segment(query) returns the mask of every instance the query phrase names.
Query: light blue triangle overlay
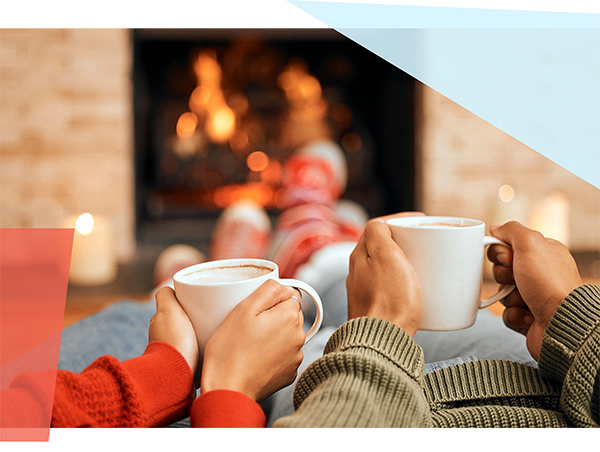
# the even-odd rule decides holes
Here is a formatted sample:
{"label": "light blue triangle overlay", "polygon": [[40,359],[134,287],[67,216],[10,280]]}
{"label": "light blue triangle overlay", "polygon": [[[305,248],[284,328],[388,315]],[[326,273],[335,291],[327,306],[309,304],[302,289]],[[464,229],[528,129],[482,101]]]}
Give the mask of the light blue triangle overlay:
{"label": "light blue triangle overlay", "polygon": [[319,2],[296,0],[287,0],[291,3],[333,28],[460,28],[596,28],[600,27],[600,15],[595,14],[575,13],[503,10],[445,7],[436,7],[393,5],[384,5],[353,3]]}
{"label": "light blue triangle overlay", "polygon": [[[462,106],[600,189],[600,28],[554,28],[536,27],[536,13],[527,12],[527,18],[532,27],[519,29],[491,28],[392,29],[335,27],[338,31]],[[449,8],[409,7],[390,5],[360,5],[364,8],[351,8],[350,12],[359,11],[372,22],[384,10],[386,15],[382,23],[393,24],[392,14],[402,18],[398,23],[408,23],[406,11],[415,16]],[[318,5],[324,5],[329,15],[337,5],[344,20],[337,19],[336,23],[358,23],[361,17],[350,17],[345,8],[350,4],[305,2],[292,2],[303,9],[305,5],[311,5],[309,13],[329,25],[328,21],[319,14]],[[597,15],[565,14],[565,23],[574,23],[585,15],[599,20]],[[562,13],[540,13],[542,23],[548,23],[548,14],[555,18]],[[427,23],[425,18],[414,23]],[[456,14],[464,10],[455,8]]]}

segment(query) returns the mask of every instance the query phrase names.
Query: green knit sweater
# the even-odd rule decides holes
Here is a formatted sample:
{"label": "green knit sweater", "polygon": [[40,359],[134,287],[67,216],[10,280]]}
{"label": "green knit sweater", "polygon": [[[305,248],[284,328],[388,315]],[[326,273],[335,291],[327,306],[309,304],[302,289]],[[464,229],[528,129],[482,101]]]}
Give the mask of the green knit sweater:
{"label": "green knit sweater", "polygon": [[321,358],[313,363],[300,377],[294,393],[295,413],[276,422],[275,427],[598,427],[600,398],[600,286],[584,285],[573,291],[561,304],[546,330],[539,359],[539,370],[519,363],[496,360],[475,361],[435,371],[424,376],[424,359],[422,350],[406,333],[391,323],[380,319],[363,317],[345,323],[332,335]]}

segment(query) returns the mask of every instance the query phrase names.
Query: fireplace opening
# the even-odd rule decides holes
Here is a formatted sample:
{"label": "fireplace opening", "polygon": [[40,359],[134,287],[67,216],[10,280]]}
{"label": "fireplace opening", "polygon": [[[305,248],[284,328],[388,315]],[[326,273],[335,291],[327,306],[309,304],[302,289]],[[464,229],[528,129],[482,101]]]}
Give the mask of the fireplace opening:
{"label": "fireplace opening", "polygon": [[317,140],[329,140],[342,148],[348,164],[348,182],[344,197],[363,205],[371,216],[415,208],[415,163],[414,138],[415,82],[412,77],[333,30],[180,30],[133,30],[133,92],[134,106],[136,228],[138,244],[163,246],[178,242],[189,243],[204,249],[216,219],[222,209],[238,199],[251,199],[264,206],[273,218],[278,214],[278,193],[282,164],[298,147]]}

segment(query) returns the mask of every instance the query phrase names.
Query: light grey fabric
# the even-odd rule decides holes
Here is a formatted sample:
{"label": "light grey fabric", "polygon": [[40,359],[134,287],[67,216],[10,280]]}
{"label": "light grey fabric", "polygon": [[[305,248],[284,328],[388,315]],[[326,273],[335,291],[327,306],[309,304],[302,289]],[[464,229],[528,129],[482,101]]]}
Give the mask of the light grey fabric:
{"label": "light grey fabric", "polygon": [[479,360],[490,359],[497,359],[514,361],[537,367],[537,363],[533,360],[526,347],[526,341],[524,336],[509,329],[505,326],[501,318],[486,310],[480,310],[475,323],[472,327],[463,330],[444,332],[418,331],[414,338],[415,342],[423,348],[426,363],[445,360],[458,356],[475,355]]}
{"label": "light grey fabric", "polygon": [[111,355],[122,361],[139,356],[143,353],[148,343],[148,331],[150,320],[156,311],[155,302],[151,301],[143,303],[128,301],[121,301],[93,315],[82,320],[63,330],[58,368],[79,373],[99,357],[106,355]]}

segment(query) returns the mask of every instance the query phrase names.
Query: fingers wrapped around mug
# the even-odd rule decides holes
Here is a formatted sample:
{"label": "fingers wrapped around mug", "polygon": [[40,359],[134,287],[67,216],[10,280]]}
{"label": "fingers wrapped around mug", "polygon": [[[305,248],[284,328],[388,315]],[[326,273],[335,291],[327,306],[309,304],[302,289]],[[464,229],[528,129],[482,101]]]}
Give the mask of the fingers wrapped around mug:
{"label": "fingers wrapped around mug", "polygon": [[544,237],[540,232],[530,229],[514,220],[501,226],[495,225],[490,226],[490,233],[495,237],[511,245],[513,251],[491,248],[487,255],[494,264],[494,278],[501,284],[516,284],[518,289],[503,301],[507,308],[504,314],[504,321],[509,328],[527,334],[527,344],[533,358],[537,359],[541,349],[544,332],[559,306],[568,294],[582,283],[576,264],[567,247],[558,241]]}
{"label": "fingers wrapped around mug", "polygon": [[497,245],[492,245],[488,248],[487,255],[488,259],[493,263],[494,279],[499,283],[505,285],[515,285],[513,270],[512,271],[514,254],[512,249],[505,246]]}
{"label": "fingers wrapped around mug", "polygon": [[387,225],[383,222],[372,220],[367,225],[350,259],[350,270],[346,283],[348,294],[348,313],[349,319],[366,316],[383,318],[397,325],[412,337],[416,332],[420,323],[422,312],[422,302],[420,286],[414,270],[400,247],[392,240],[391,233]]}
{"label": "fingers wrapped around mug", "polygon": [[261,401],[279,389],[292,383],[297,375],[297,370],[303,359],[302,347],[305,340],[305,334],[303,330],[303,315],[298,303],[296,290],[272,280],[268,280],[253,293],[234,308],[207,343],[205,350],[201,386],[203,392],[218,389],[226,389],[241,392],[257,401]]}
{"label": "fingers wrapped around mug", "polygon": [[159,341],[164,342],[172,346],[178,350],[186,360],[189,365],[192,372],[195,376],[198,368],[199,355],[199,351],[195,333],[191,323],[187,315],[180,305],[173,290],[169,287],[164,287],[156,292],[156,303],[157,311],[151,320],[149,328],[149,341]]}

